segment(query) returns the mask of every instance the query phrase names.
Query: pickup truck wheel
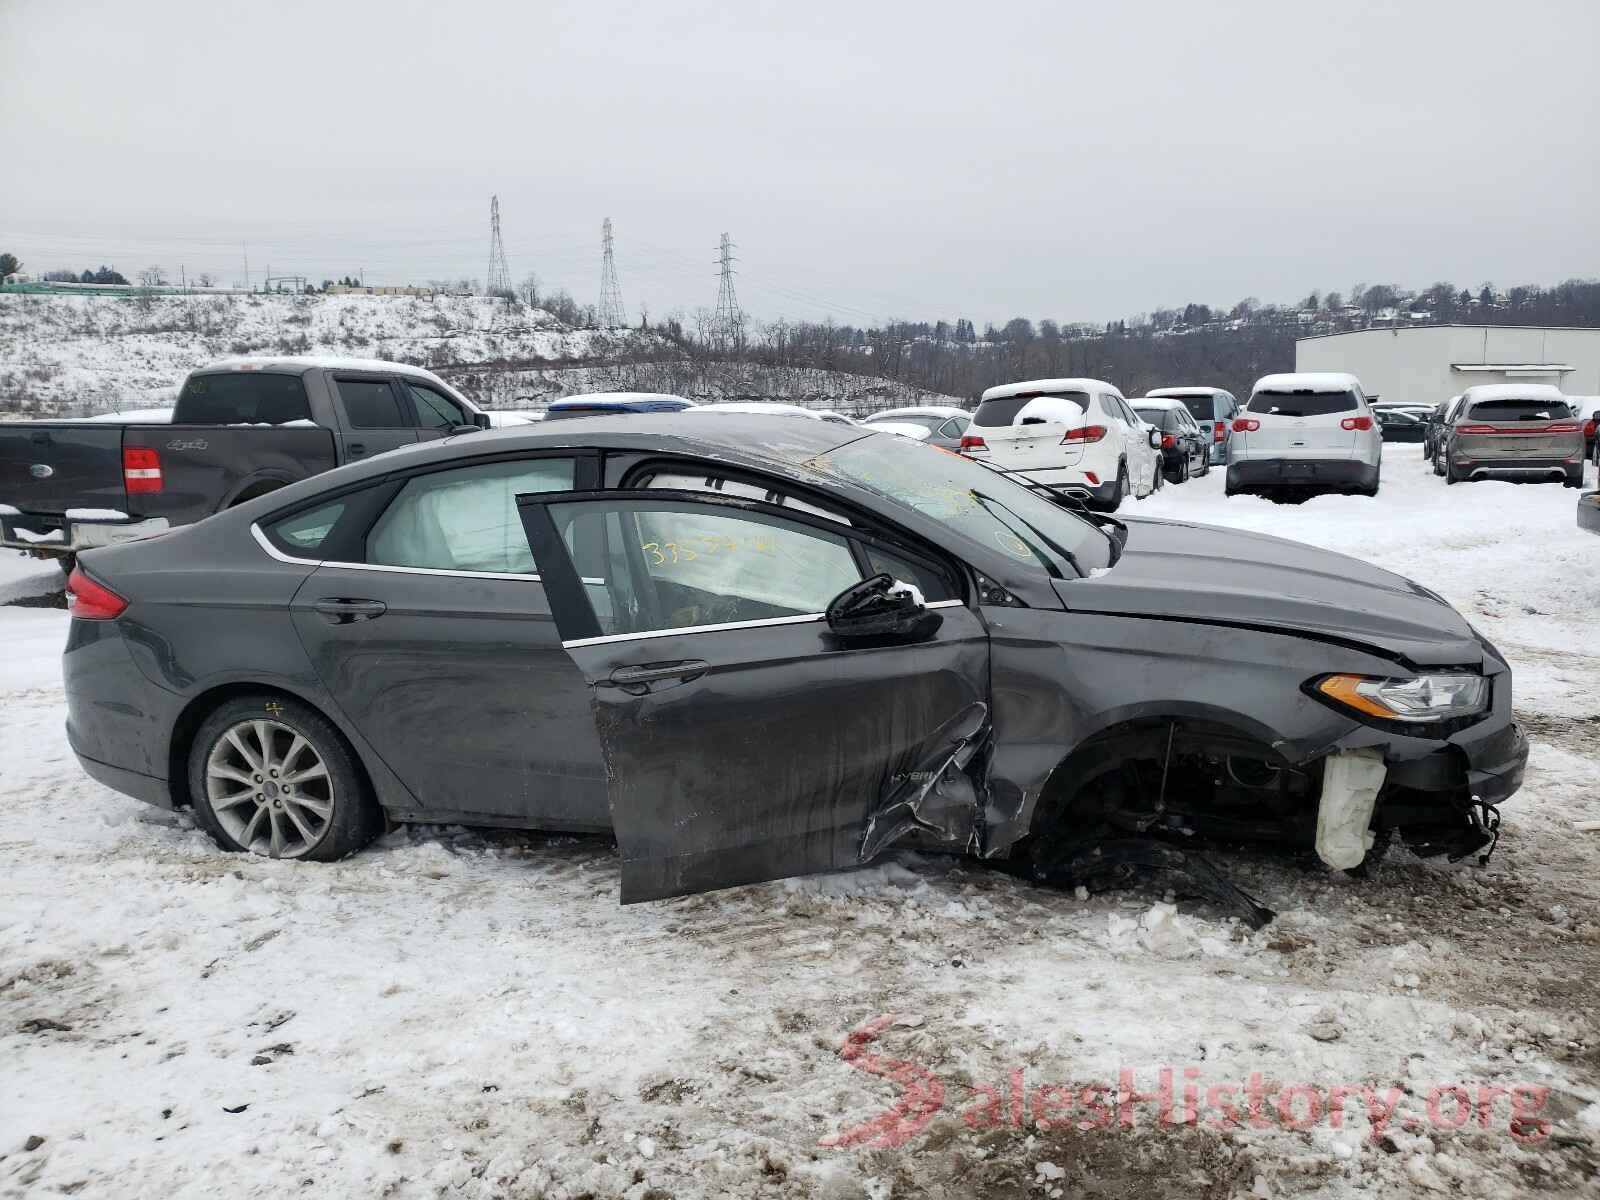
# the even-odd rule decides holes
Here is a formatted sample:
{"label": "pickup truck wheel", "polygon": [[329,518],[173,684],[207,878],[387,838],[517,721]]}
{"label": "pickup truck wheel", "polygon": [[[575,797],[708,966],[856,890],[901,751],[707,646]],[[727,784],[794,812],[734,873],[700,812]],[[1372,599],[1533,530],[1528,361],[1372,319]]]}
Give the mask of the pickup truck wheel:
{"label": "pickup truck wheel", "polygon": [[347,856],[370,842],[382,828],[381,814],[350,747],[334,726],[309,706],[274,693],[261,693],[233,698],[220,706],[200,725],[189,752],[190,793],[198,822],[223,849],[272,857],[329,861]]}

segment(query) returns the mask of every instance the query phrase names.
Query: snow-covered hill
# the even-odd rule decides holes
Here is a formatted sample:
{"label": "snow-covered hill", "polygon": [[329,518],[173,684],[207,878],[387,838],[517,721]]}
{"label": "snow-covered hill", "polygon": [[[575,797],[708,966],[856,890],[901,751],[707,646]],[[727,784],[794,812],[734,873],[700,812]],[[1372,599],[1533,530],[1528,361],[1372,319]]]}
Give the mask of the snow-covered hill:
{"label": "snow-covered hill", "polygon": [[813,369],[689,360],[675,345],[650,331],[573,329],[545,310],[485,297],[441,296],[432,299],[358,295],[71,296],[0,293],[0,415],[84,416],[170,403],[188,370],[222,357],[249,354],[320,354],[396,360],[433,368],[487,408],[527,408],[573,393],[613,390],[669,391],[698,401],[772,399],[857,411],[914,403],[951,403],[950,398],[876,377]]}
{"label": "snow-covered hill", "polygon": [[80,415],[171,400],[187,371],[223,356],[256,353],[329,354],[405,361],[442,371],[464,364],[571,363],[664,349],[666,344],[649,332],[574,330],[543,310],[484,297],[439,296],[434,299],[355,295],[236,295],[119,297],[0,294],[0,411]]}

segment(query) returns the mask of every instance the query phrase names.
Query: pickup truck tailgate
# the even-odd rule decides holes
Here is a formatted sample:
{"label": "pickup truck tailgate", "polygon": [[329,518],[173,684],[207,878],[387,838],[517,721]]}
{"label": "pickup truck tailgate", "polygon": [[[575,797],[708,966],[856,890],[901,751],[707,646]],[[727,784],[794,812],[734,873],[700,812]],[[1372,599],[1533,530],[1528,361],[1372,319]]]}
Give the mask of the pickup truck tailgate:
{"label": "pickup truck tailgate", "polygon": [[88,422],[0,422],[0,502],[30,513],[62,515],[69,509],[126,509],[122,461],[123,426]]}

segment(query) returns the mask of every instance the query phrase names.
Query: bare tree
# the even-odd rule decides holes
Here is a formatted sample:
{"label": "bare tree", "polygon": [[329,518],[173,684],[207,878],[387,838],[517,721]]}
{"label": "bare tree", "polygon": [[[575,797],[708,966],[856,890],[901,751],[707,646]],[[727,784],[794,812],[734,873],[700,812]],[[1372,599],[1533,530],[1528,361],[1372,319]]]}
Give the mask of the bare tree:
{"label": "bare tree", "polygon": [[163,270],[160,266],[150,266],[140,272],[139,277],[140,285],[144,287],[156,287],[165,286],[167,282]]}

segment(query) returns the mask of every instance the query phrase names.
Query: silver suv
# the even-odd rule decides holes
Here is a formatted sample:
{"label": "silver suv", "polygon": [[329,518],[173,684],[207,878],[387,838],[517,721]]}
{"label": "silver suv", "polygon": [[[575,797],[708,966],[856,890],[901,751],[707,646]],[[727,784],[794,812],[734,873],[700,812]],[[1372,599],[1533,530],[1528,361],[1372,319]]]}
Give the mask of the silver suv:
{"label": "silver suv", "polygon": [[1585,443],[1582,421],[1575,415],[1567,397],[1552,385],[1525,384],[1521,385],[1481,385],[1469,388],[1449,413],[1437,439],[1443,474],[1448,484],[1494,475],[1506,475],[1563,480],[1567,487],[1582,487]]}

